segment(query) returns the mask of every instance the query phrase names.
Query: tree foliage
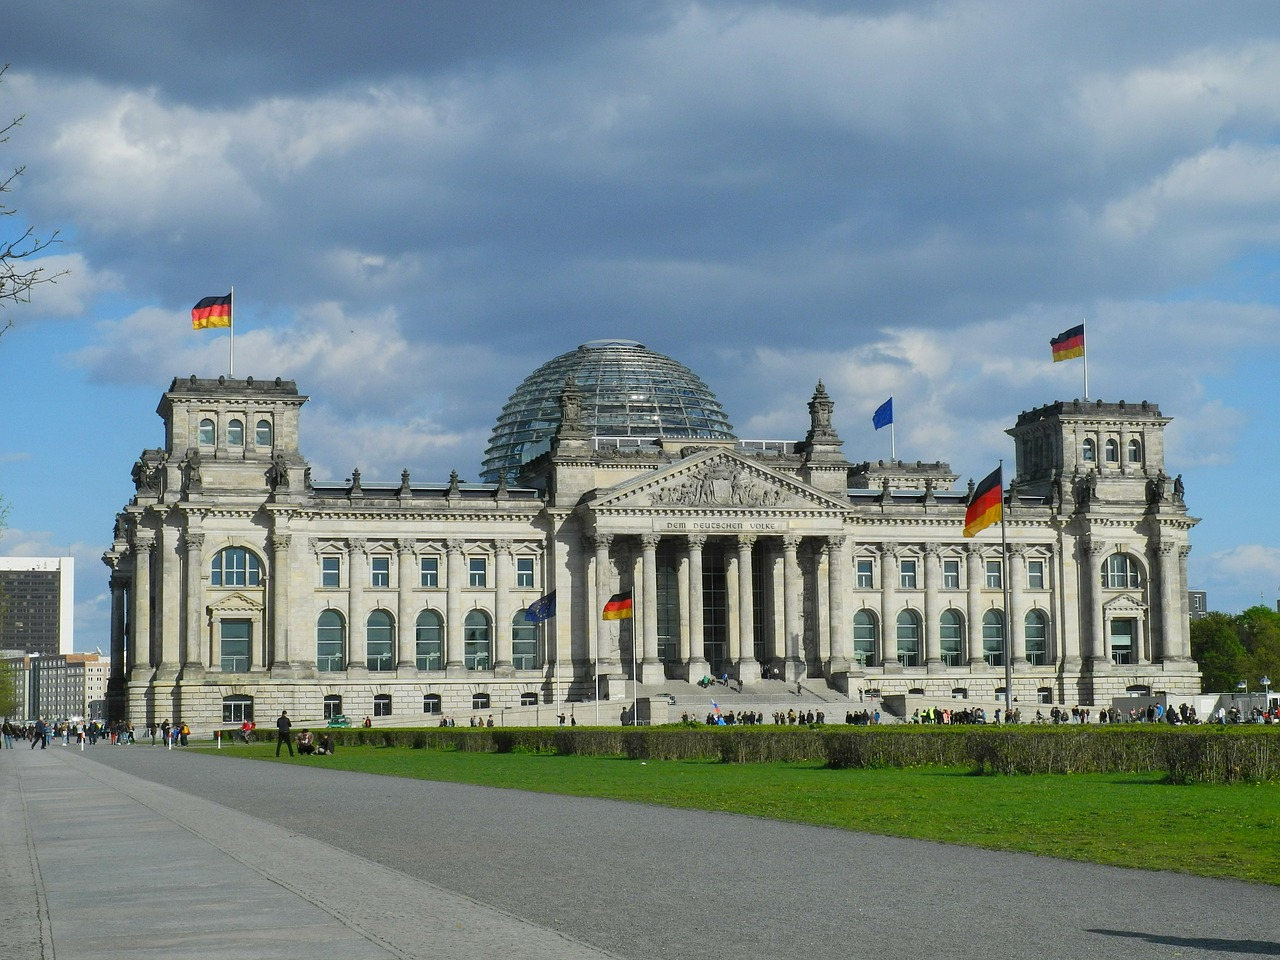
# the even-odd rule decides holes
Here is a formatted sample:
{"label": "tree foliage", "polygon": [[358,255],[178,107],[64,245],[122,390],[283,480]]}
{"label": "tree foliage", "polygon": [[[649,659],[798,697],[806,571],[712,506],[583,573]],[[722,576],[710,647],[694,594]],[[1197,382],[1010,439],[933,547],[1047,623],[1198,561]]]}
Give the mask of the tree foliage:
{"label": "tree foliage", "polygon": [[1280,679],[1280,614],[1264,606],[1254,606],[1237,615],[1214,613],[1191,623],[1192,654],[1201,667],[1205,691],[1234,691],[1239,683],[1244,682],[1250,691],[1260,690],[1260,678]]}
{"label": "tree foliage", "polygon": [[0,659],[0,718],[15,718],[21,715],[19,690],[15,686],[17,675],[13,662],[5,659]]}
{"label": "tree foliage", "polygon": [[[55,282],[62,273],[50,273],[31,259],[58,241],[56,232],[44,238],[37,235],[33,227],[27,226],[15,235],[7,238],[0,236],[0,307],[19,302],[28,302],[33,288],[41,284]],[[3,195],[11,192],[15,182],[25,171],[24,165],[0,175],[0,218],[14,217],[17,211],[3,202]],[[25,116],[19,115],[0,128],[0,146],[8,143],[11,132],[23,122]],[[0,336],[12,326],[12,321],[7,319],[0,327]],[[0,67],[0,80],[8,69],[6,64]]]}

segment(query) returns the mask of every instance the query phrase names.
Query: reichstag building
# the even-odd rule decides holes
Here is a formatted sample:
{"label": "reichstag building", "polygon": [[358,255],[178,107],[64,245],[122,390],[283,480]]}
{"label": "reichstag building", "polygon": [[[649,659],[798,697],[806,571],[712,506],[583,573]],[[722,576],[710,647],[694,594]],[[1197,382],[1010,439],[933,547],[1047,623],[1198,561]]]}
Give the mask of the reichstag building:
{"label": "reichstag building", "polygon": [[[807,435],[788,441],[739,440],[713,392],[687,367],[632,340],[591,341],[540,366],[514,392],[495,423],[479,483],[436,477],[314,482],[304,451],[301,414],[306,397],[288,380],[175,378],[159,403],[165,443],[143,451],[132,468],[136,493],[118,515],[110,551],[112,610],[110,710],[139,724],[179,717],[196,726],[291,715],[403,718],[527,707],[570,703],[678,691],[706,677],[727,677],[764,696],[799,683],[833,700],[867,693],[989,700],[1004,696],[1007,652],[1015,697],[1024,703],[1099,704],[1127,694],[1198,694],[1200,671],[1190,655],[1186,562],[1190,527],[1181,481],[1166,474],[1163,441],[1168,419],[1151,403],[1057,401],[1020,414],[1009,430],[1017,455],[1005,505],[1006,556],[998,524],[967,540],[961,533],[969,492],[945,462],[855,461],[842,449],[833,399],[819,381],[811,397]],[[631,619],[602,620],[606,601],[630,593]]]}

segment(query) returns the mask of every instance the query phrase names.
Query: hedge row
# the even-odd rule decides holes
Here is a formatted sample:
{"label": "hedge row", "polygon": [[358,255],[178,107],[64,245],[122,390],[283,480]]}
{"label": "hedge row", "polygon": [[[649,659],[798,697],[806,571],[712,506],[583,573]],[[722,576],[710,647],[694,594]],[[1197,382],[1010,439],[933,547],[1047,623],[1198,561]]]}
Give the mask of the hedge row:
{"label": "hedge row", "polygon": [[485,728],[357,729],[329,731],[339,744],[504,753],[516,752],[670,760],[716,760],[728,763],[749,763],[821,760],[830,768],[968,767],[979,773],[1027,774],[1164,771],[1170,783],[1223,783],[1280,780],[1280,730],[1263,727],[1217,727],[1173,728],[1157,725],[1125,725],[1108,727],[928,727],[846,728],[760,727],[735,729],[672,727],[636,728]]}

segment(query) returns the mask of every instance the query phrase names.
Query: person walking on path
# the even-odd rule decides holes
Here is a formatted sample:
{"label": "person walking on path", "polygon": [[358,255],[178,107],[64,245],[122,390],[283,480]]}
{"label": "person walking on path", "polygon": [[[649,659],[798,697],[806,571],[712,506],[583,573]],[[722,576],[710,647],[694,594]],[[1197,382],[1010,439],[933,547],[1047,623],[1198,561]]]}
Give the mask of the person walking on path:
{"label": "person walking on path", "polygon": [[290,758],[294,756],[293,746],[290,734],[290,730],[292,723],[287,715],[287,711],[283,711],[277,721],[277,725],[278,735],[275,755],[279,758],[281,745],[287,746]]}

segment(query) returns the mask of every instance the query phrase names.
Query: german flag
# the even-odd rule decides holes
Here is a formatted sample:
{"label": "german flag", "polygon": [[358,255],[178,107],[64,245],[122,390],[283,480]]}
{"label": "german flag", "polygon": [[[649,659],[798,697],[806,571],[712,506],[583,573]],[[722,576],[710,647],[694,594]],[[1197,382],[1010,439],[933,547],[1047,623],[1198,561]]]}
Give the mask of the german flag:
{"label": "german flag", "polygon": [[980,531],[1002,519],[1002,467],[998,467],[975,488],[966,511],[963,533],[964,537],[972,537]]}
{"label": "german flag", "polygon": [[1085,327],[1083,323],[1064,332],[1051,340],[1052,357],[1054,362],[1083,357],[1085,353]]}
{"label": "german flag", "polygon": [[630,619],[633,615],[633,601],[631,591],[612,595],[605,605],[602,614],[602,620],[613,620]]}
{"label": "german flag", "polygon": [[231,295],[206,297],[199,301],[192,309],[192,328],[197,330],[211,328],[230,327],[232,320],[232,300]]}

